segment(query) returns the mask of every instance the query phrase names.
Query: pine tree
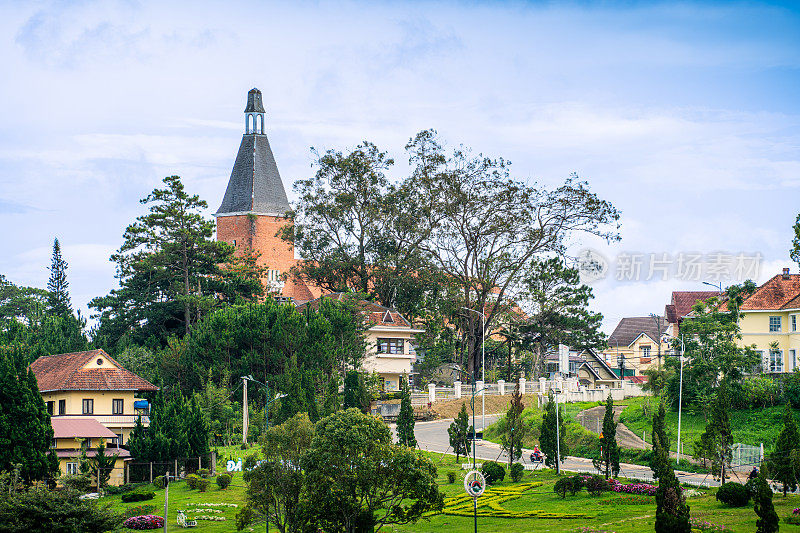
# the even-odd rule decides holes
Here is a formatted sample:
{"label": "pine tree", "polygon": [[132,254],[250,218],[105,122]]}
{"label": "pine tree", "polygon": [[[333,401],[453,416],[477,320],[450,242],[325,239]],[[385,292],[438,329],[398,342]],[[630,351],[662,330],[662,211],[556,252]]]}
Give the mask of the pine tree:
{"label": "pine tree", "polygon": [[13,471],[18,464],[21,478],[25,483],[37,480],[51,479],[58,472],[58,463],[50,449],[53,433],[48,412],[40,394],[35,376],[26,364],[25,357],[21,350],[13,348],[4,353],[0,352],[0,471]]}
{"label": "pine tree", "polygon": [[97,482],[98,489],[102,489],[107,486],[113,469],[119,455],[119,453],[111,455],[106,455],[106,445],[104,440],[100,439],[95,455],[91,460],[91,471]]}
{"label": "pine tree", "polygon": [[784,498],[789,490],[793,491],[798,487],[797,480],[798,476],[793,464],[792,457],[792,453],[796,450],[800,449],[800,438],[797,425],[789,405],[787,403],[783,418],[783,427],[776,441],[774,450],[769,456],[767,462],[768,470],[773,480],[780,481],[783,485]]}
{"label": "pine tree", "polygon": [[653,420],[653,449],[651,461],[651,468],[655,477],[660,481],[656,494],[656,501],[657,505],[655,527],[656,533],[690,533],[691,529],[689,521],[689,509],[677,478],[674,473],[669,457],[669,443],[664,430],[665,408],[662,402]]}
{"label": "pine tree", "polygon": [[397,421],[397,429],[398,439],[400,443],[411,448],[416,448],[417,442],[414,433],[414,428],[415,424],[413,408],[411,404],[411,395],[405,377],[400,376],[400,386],[402,397],[400,410]]}
{"label": "pine tree", "polygon": [[187,414],[184,418],[185,424],[185,431],[187,436],[189,457],[207,457],[210,453],[208,424],[203,413],[196,396],[186,404]]}
{"label": "pine tree", "polygon": [[614,420],[613,405],[613,400],[610,393],[607,399],[603,423],[603,428],[601,436],[599,440],[600,452],[600,457],[593,460],[594,466],[600,470],[604,470],[604,474],[607,480],[610,476],[617,477],[620,471],[619,460],[620,451],[616,439],[616,430],[617,424]]}
{"label": "pine tree", "polygon": [[341,408],[341,403],[339,397],[339,393],[338,386],[339,382],[337,374],[332,374],[329,378],[326,392],[323,405],[323,415],[328,416],[340,410]]}
{"label": "pine tree", "polygon": [[344,382],[344,408],[356,408],[360,410],[364,413],[367,413],[369,409],[369,397],[364,380],[363,374],[355,370],[347,371]]}
{"label": "pine tree", "polygon": [[[566,434],[563,413],[559,409],[558,416],[556,420],[556,411],[555,398],[551,390],[548,394],[548,401],[544,410],[539,439],[541,450],[545,456],[545,464],[551,468],[555,468],[557,473],[560,473],[560,465],[557,460],[558,455],[557,452],[560,448],[561,463],[565,460],[569,452],[566,442]],[[557,439],[557,427],[559,428],[560,434],[560,439]]]}
{"label": "pine tree", "polygon": [[521,393],[519,389],[519,382],[517,382],[515,389],[512,395],[509,407],[502,427],[501,442],[501,448],[507,453],[509,458],[508,465],[510,468],[514,461],[522,456],[522,445],[527,429],[523,423],[522,414],[524,406]]}
{"label": "pine tree", "polygon": [[758,517],[756,522],[757,528],[757,533],[776,533],[779,529],[779,518],[774,508],[773,499],[773,492],[766,479],[766,474],[763,468],[754,483],[754,510]]}
{"label": "pine tree", "polygon": [[47,286],[49,293],[47,298],[48,312],[53,315],[63,315],[72,313],[71,302],[68,290],[68,283],[66,275],[68,264],[62,257],[59,239],[54,239],[50,271],[50,275]]}
{"label": "pine tree", "polygon": [[467,457],[471,451],[471,442],[470,437],[473,431],[473,427],[469,425],[468,414],[466,408],[466,404],[463,403],[458,415],[448,428],[449,439],[450,445],[456,455],[456,461],[458,461],[460,456]]}
{"label": "pine tree", "polygon": [[701,436],[701,440],[707,448],[705,452],[707,457],[711,459],[713,473],[720,478],[721,482],[725,483],[725,467],[730,464],[732,457],[731,447],[733,443],[733,439],[728,411],[727,383],[723,381],[717,391],[716,397],[712,403],[710,418],[705,431]]}

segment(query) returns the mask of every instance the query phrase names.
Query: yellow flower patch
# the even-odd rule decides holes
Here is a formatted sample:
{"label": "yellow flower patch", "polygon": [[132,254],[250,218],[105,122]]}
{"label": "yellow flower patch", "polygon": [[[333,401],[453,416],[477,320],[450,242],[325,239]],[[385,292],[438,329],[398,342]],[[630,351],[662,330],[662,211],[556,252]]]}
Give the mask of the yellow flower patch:
{"label": "yellow flower patch", "polygon": [[[517,511],[510,511],[504,508],[502,504],[508,501],[517,499],[527,491],[535,487],[541,486],[542,482],[531,482],[509,487],[502,487],[489,489],[478,499],[477,514],[482,517],[509,518],[532,518],[565,519],[590,518],[586,515],[575,513],[556,513],[537,510]],[[463,494],[458,496],[447,498],[442,513],[448,515],[470,517],[474,514],[472,497]]]}

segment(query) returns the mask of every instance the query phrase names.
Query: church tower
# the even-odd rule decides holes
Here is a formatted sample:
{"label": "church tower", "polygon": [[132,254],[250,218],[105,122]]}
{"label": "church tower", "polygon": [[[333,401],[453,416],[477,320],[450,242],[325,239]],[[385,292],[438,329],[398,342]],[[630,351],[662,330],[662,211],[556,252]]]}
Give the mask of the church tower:
{"label": "church tower", "polygon": [[260,253],[259,263],[269,268],[265,285],[267,292],[302,300],[310,299],[307,288],[291,281],[283,282],[289,271],[296,263],[292,243],[282,240],[276,233],[289,222],[285,215],[291,208],[265,130],[265,112],[262,101],[262,92],[255,88],[249,91],[245,112],[245,130],[221,206],[215,214],[217,225],[217,240],[233,244],[238,255],[250,250]]}

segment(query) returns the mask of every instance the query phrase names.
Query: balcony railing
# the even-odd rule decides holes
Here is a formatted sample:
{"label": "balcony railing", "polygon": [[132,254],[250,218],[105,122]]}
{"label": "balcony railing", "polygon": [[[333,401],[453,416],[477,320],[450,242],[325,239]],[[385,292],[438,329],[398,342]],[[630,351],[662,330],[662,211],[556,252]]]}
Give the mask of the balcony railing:
{"label": "balcony railing", "polygon": [[[83,415],[57,415],[52,418],[92,418],[104,425],[117,426],[135,426],[137,420],[141,416],[136,414],[124,415],[104,415],[87,414]],[[149,416],[145,415],[141,415],[142,424],[146,426],[150,424]]]}

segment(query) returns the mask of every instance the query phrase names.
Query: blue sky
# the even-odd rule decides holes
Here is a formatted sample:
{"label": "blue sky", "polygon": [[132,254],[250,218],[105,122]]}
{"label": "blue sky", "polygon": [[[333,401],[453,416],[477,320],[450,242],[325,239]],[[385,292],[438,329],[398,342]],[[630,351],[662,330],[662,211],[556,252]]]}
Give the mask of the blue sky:
{"label": "blue sky", "polygon": [[[622,211],[622,242],[609,247],[586,240],[574,243],[574,251],[589,245],[613,261],[619,253],[741,252],[762,254],[762,281],[790,264],[788,253],[800,197],[800,11],[789,4],[738,3],[310,2],[80,2],[0,2],[0,228],[0,271],[16,283],[44,286],[53,236],[62,240],[74,300],[86,313],[86,302],[116,286],[109,254],[120,245],[123,228],[143,211],[138,202],[167,175],[178,174],[215,209],[221,201],[242,131],[245,94],[253,86],[263,90],[269,136],[286,186],[312,172],[310,148],[348,148],[367,138],[397,156],[396,178],[405,171],[402,147],[418,130],[435,127],[447,142],[511,160],[516,178],[553,185],[575,171]],[[606,315],[608,329],[621,317],[662,311],[672,289],[707,289],[697,281],[668,280],[619,282],[610,277],[595,283],[595,307]]]}

